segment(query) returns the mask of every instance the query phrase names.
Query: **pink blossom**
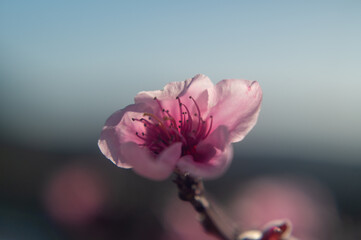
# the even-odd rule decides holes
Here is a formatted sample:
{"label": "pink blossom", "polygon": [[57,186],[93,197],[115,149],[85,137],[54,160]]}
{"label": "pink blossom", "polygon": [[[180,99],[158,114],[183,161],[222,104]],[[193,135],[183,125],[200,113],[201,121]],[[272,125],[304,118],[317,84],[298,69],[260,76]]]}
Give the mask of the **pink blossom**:
{"label": "pink blossom", "polygon": [[105,156],[118,166],[124,168],[132,168],[137,173],[147,178],[155,180],[162,180],[168,177],[174,170],[190,174],[197,177],[214,178],[221,175],[228,167],[233,156],[233,149],[231,143],[241,141],[256,123],[262,98],[262,92],[258,83],[254,81],[235,79],[224,80],[214,85],[206,75],[197,75],[193,78],[180,82],[172,82],[166,85],[163,90],[140,92],[135,97],[135,103],[128,106],[112,114],[105,124],[98,143],[100,149]]}

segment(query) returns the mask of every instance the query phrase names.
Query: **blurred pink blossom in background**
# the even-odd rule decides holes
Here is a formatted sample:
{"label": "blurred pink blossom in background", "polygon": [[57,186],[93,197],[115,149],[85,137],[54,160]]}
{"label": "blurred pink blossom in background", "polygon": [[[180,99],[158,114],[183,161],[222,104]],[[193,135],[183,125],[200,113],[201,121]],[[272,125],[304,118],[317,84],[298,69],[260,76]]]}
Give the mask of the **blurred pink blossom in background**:
{"label": "blurred pink blossom in background", "polygon": [[163,222],[165,231],[162,240],[190,240],[194,239],[207,240],[218,240],[218,238],[205,232],[204,228],[197,219],[197,213],[190,204],[179,199],[175,197],[171,197],[168,202],[164,210]]}
{"label": "blurred pink blossom in background", "polygon": [[51,176],[44,193],[45,206],[50,216],[59,223],[71,226],[78,226],[85,225],[92,221],[99,213],[102,209],[105,202],[107,193],[106,186],[99,175],[96,171],[88,167],[74,164],[64,167]]}
{"label": "blurred pink blossom in background", "polygon": [[300,239],[311,240],[328,240],[334,229],[337,223],[337,214],[335,205],[332,197],[328,191],[319,183],[313,180],[275,177],[263,177],[245,184],[231,200],[231,211],[234,215],[235,219],[239,220],[239,224],[244,230],[251,229],[257,229],[269,222],[276,219],[289,219],[293,225],[292,235]]}

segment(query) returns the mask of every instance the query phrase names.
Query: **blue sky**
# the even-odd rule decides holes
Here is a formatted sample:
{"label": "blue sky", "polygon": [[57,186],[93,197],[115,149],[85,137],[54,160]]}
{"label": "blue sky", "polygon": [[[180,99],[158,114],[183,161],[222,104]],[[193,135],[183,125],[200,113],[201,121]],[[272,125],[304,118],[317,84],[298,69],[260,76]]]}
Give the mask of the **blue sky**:
{"label": "blue sky", "polygon": [[246,147],[263,147],[263,151],[319,155],[324,157],[341,156],[352,159],[356,156],[361,156],[359,145],[361,141],[361,113],[359,105],[361,101],[361,1],[137,1],[0,1],[0,105],[2,113],[0,126],[4,140],[36,148],[47,149],[62,148],[73,149],[82,148],[95,143],[105,119],[114,111],[131,103],[134,95],[139,91],[161,89],[168,81],[180,81],[200,73],[208,75],[215,83],[224,78],[242,78],[259,81],[264,93],[264,98],[259,123],[245,141]]}

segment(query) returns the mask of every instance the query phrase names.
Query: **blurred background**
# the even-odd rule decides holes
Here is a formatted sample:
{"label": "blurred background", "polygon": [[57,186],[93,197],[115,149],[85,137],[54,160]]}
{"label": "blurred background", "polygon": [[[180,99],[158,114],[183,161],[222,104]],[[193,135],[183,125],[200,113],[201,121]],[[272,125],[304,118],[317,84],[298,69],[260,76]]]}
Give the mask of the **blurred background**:
{"label": "blurred background", "polygon": [[271,219],[288,218],[293,222],[295,236],[306,240],[321,239],[361,239],[361,94],[361,2],[356,0],[336,1],[81,1],[13,1],[1,0],[0,5],[0,212],[0,239],[212,239],[202,233],[195,221],[194,212],[175,198],[176,190],[170,179],[163,182],[153,182],[136,175],[132,171],[117,168],[98,151],[97,140],[106,118],[115,111],[133,102],[133,98],[138,91],[160,89],[169,81],[181,81],[200,73],[208,75],[214,83],[227,78],[241,78],[259,81],[264,93],[262,108],[258,124],[242,142],[234,144],[235,156],[230,169],[219,179],[205,182],[211,196],[246,230],[260,228]]}

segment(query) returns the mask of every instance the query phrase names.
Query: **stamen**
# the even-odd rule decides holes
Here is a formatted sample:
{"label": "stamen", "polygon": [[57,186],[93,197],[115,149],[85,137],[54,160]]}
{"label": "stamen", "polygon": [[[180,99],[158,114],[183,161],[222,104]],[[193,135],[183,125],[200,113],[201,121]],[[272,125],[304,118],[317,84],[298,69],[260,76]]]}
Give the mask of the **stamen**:
{"label": "stamen", "polygon": [[142,136],[144,136],[144,134],[143,132],[141,137],[138,132],[136,132],[136,136],[145,141],[146,141],[146,138]]}
{"label": "stamen", "polygon": [[207,132],[203,138],[204,139],[208,136],[212,128],[213,120],[213,116],[211,115],[210,117],[211,121],[210,126]]}
{"label": "stamen", "polygon": [[143,118],[141,118],[140,121],[144,123],[144,125],[148,124],[146,125],[152,125],[152,123],[147,120]]}
{"label": "stamen", "polygon": [[165,110],[162,106],[160,102],[157,98],[158,97],[154,97],[154,99],[157,103],[163,115],[165,113],[163,113]]}
{"label": "stamen", "polygon": [[[175,98],[178,102],[179,112],[179,118],[173,116],[168,109],[163,108],[161,102],[155,96],[154,100],[157,101],[159,109],[158,113],[143,113],[143,118],[131,118],[132,121],[141,122],[144,128],[144,132],[136,132],[136,136],[144,142],[138,144],[147,148],[154,154],[157,155],[174,142],[181,142],[183,146],[182,149],[182,154],[196,154],[196,147],[199,143],[199,142],[208,137],[211,132],[213,124],[213,116],[209,116],[205,122],[202,118],[200,108],[193,96],[188,96],[192,101],[194,106],[186,105],[181,101],[180,97]],[[191,113],[190,108],[192,112],[195,107],[196,112]],[[196,122],[194,118],[198,118]]]}
{"label": "stamen", "polygon": [[186,133],[187,131],[192,129],[192,120],[189,109],[188,108],[186,105],[182,104],[186,110],[188,112],[184,112],[184,118],[186,113],[187,115],[188,113],[188,119],[186,121],[187,125],[186,123],[184,130]]}
{"label": "stamen", "polygon": [[144,113],[143,116],[150,116],[154,118],[154,119],[158,121],[159,125],[159,126],[168,137],[170,138],[170,136],[167,130],[165,125],[164,125],[163,121],[153,114],[149,113]]}
{"label": "stamen", "polygon": [[184,119],[183,118],[182,108],[182,104],[179,97],[176,97],[177,100],[179,104],[179,109],[180,113],[179,111],[180,115],[180,120],[181,122],[180,121],[181,124],[179,128],[181,129],[183,126]]}
{"label": "stamen", "polygon": [[170,127],[171,128],[173,127],[171,126],[176,126],[177,125],[175,119],[168,113],[170,112],[166,112],[168,116],[169,117],[166,117],[162,118],[166,121],[169,120],[171,122]]}
{"label": "stamen", "polygon": [[[200,109],[198,105],[194,99],[193,100],[192,96],[190,96],[188,97],[192,100],[196,107],[198,114],[198,124],[196,132],[198,132],[200,128],[201,116]],[[197,116],[196,113],[195,116]]]}
{"label": "stamen", "polygon": [[158,117],[153,114],[149,113],[144,113],[143,116],[148,116],[154,118],[156,121],[157,119],[157,121],[161,126],[163,124],[162,120],[158,118]]}

